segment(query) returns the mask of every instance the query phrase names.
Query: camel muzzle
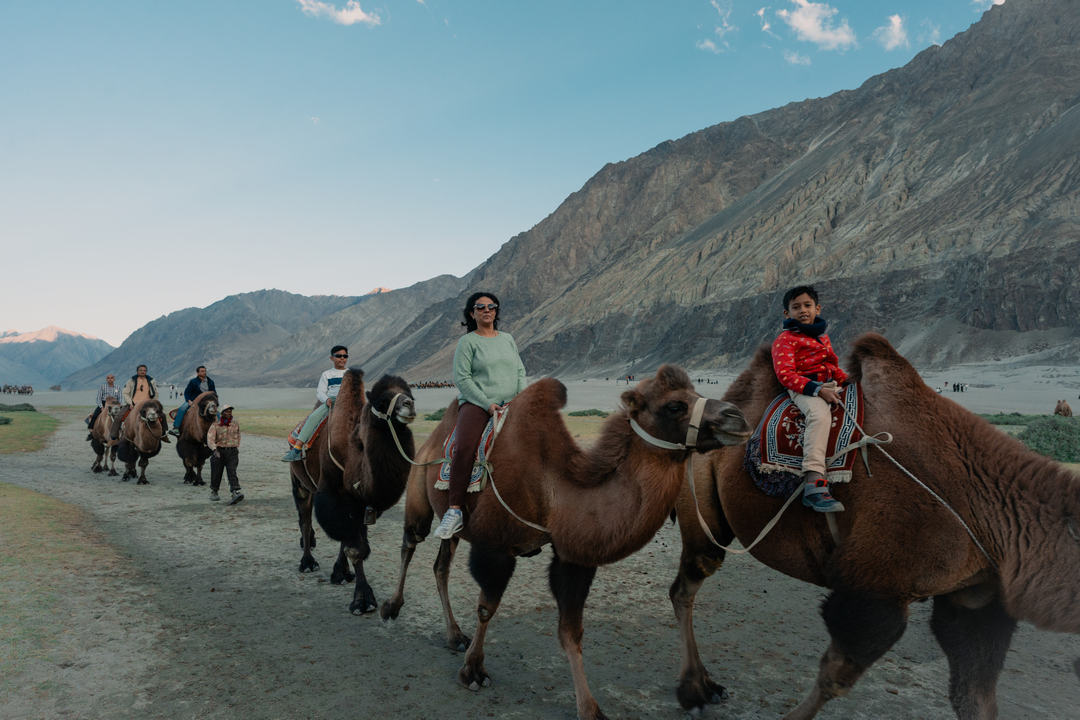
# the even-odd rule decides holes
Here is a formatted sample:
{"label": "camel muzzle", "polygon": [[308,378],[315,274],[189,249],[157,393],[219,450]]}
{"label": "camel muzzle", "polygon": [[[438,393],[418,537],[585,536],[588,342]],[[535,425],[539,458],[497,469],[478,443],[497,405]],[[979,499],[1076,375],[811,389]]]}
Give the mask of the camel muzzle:
{"label": "camel muzzle", "polygon": [[156,410],[149,410],[146,414],[145,418],[148,423],[156,422],[158,419],[158,415]]}
{"label": "camel muzzle", "polygon": [[752,433],[752,429],[749,425],[740,409],[733,404],[717,400],[710,400],[709,403],[717,402],[720,406],[715,414],[716,420],[705,423],[705,429],[711,431],[716,440],[722,445],[736,445],[746,442]]}

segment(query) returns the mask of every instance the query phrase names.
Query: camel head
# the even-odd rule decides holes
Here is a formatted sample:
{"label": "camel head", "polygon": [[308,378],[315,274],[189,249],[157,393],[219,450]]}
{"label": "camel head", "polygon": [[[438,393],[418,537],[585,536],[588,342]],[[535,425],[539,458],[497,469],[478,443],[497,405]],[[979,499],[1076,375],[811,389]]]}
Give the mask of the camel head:
{"label": "camel head", "polygon": [[[408,384],[403,378],[397,376],[383,375],[366,395],[367,399],[372,409],[382,415],[387,417],[391,412],[393,417],[399,424],[410,424],[416,417],[414,399]],[[391,402],[394,406],[390,407]]]}
{"label": "camel head", "polygon": [[[622,394],[621,400],[630,418],[634,420],[651,436],[671,443],[685,443],[695,405],[700,398],[687,374],[678,366],[665,364],[661,366],[654,377],[645,380]],[[733,404],[709,398],[705,403],[704,413],[701,418],[696,449],[700,452],[708,452],[725,445],[735,445],[746,441],[752,431],[741,410]]]}
{"label": "camel head", "polygon": [[119,414],[121,406],[119,402],[113,397],[106,398],[104,407],[110,419],[114,419]]}
{"label": "camel head", "polygon": [[218,402],[218,398],[215,392],[209,391],[197,397],[195,401],[198,405],[198,412],[200,416],[206,419],[211,419],[216,418],[219,406]]}

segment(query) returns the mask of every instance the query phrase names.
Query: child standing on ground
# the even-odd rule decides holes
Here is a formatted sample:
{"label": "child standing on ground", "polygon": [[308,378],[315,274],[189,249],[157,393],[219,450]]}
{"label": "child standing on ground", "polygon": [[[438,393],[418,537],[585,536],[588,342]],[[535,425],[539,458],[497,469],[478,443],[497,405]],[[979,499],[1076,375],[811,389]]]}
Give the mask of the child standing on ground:
{"label": "child standing on ground", "polygon": [[207,445],[211,452],[211,501],[219,501],[218,491],[221,483],[223,471],[227,471],[231,494],[230,506],[244,499],[237,477],[238,449],[241,438],[239,425],[233,418],[233,407],[227,405],[220,409],[218,418],[209,428],[207,436]]}
{"label": "child standing on ground", "polygon": [[805,482],[803,504],[819,512],[842,512],[845,507],[829,493],[825,464],[828,440],[831,424],[831,405],[840,403],[839,388],[847,383],[848,377],[839,366],[838,358],[826,333],[827,321],[820,316],[821,308],[817,293],[812,286],[797,286],[786,293],[783,300],[784,330],[772,344],[772,361],[777,377],[805,418],[802,470]]}

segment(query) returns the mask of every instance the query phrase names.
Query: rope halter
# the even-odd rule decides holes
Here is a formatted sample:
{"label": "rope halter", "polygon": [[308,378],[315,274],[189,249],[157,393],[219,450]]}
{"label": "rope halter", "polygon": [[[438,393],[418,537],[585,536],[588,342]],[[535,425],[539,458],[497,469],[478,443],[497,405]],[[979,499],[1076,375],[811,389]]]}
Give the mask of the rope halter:
{"label": "rope halter", "polygon": [[637,435],[650,444],[661,448],[673,450],[691,450],[697,447],[698,436],[707,401],[705,397],[699,397],[694,406],[688,428],[685,444],[666,441],[651,436],[631,417],[629,421],[631,427]]}

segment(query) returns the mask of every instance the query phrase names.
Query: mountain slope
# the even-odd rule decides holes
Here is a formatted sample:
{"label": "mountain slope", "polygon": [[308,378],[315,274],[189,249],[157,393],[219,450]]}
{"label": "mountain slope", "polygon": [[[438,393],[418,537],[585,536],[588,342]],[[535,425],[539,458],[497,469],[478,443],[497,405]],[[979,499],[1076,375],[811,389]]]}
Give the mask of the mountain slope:
{"label": "mountain slope", "polygon": [[[0,336],[0,357],[17,365],[5,367],[2,372],[5,378],[11,373],[12,381],[21,384],[48,385],[57,384],[72,373],[96,362],[114,350],[111,345],[98,338],[52,326],[37,331],[25,333],[9,331]],[[37,380],[16,381],[15,375],[39,378]]]}

